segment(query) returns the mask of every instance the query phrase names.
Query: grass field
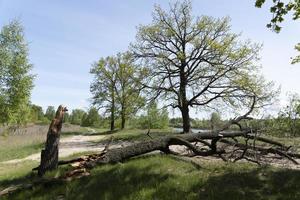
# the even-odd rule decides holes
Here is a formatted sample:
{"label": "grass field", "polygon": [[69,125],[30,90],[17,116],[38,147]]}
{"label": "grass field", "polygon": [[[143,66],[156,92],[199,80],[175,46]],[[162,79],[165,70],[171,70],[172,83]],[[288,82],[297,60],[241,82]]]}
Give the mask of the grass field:
{"label": "grass field", "polygon": [[171,127],[170,129],[151,129],[151,130],[148,136],[147,134],[148,132],[148,130],[135,129],[130,129],[118,130],[111,132],[112,131],[107,131],[101,130],[94,134],[102,135],[106,135],[107,136],[105,140],[107,140],[111,137],[113,137],[113,140],[116,141],[135,141],[148,140],[150,139],[173,134],[178,134],[178,132],[173,131]]}
{"label": "grass field", "polygon": [[[270,167],[258,167],[255,165],[243,163],[236,164],[220,162],[205,162],[197,164],[179,160],[174,156],[156,155],[154,156],[144,156],[122,163],[111,165],[99,166],[92,170],[91,176],[82,178],[68,183],[44,186],[37,186],[32,189],[16,193],[12,195],[4,197],[3,199],[106,199],[183,199],[222,199],[226,200],[255,199],[285,199],[298,200],[300,197],[300,171],[275,169]],[[59,172],[52,172],[51,175],[53,176]],[[6,184],[5,185],[9,184],[9,181],[1,182]],[[27,177],[35,177],[31,173]],[[16,183],[15,179],[10,182]]]}
{"label": "grass field", "polygon": [[[13,133],[5,135],[0,135],[0,162],[1,162],[13,159],[23,158],[34,153],[40,152],[43,146],[46,139],[47,129],[48,131],[48,126],[44,125],[45,126],[35,125],[37,126],[32,126],[21,129],[17,134]],[[65,137],[78,134],[81,134],[88,131],[86,129],[78,126],[69,125],[65,126],[61,135]]]}
{"label": "grass field", "polygon": [[[300,199],[300,170],[282,169],[265,166],[261,167],[250,163],[226,163],[222,161],[199,159],[197,163],[182,160],[177,157],[157,154],[159,155],[141,156],[125,162],[111,165],[99,166],[91,170],[91,176],[86,177],[69,182],[60,184],[41,186],[37,186],[33,188],[12,194],[8,196],[0,197],[2,199],[87,199],[148,199],[222,199],[226,200],[255,199],[287,199],[296,200]],[[26,161],[26,162],[11,164],[0,164],[0,190],[11,185],[29,182],[38,178],[36,173],[30,170],[39,164],[35,161]],[[18,139],[17,135],[6,140],[14,144],[9,145],[2,141],[5,147],[0,146],[1,155],[0,159],[6,160],[10,158],[16,158],[34,151],[39,150],[38,143],[46,138],[31,137],[31,143],[29,136],[24,135]],[[146,140],[151,139],[146,134],[148,130],[124,130],[111,133],[99,128],[94,134],[107,135],[106,140],[113,136],[114,141],[131,141]],[[151,130],[150,136],[154,138],[165,135],[176,134],[170,130]],[[46,177],[57,177],[70,167],[65,166],[46,174]],[[294,144],[298,145],[298,138],[280,140],[287,144]],[[65,137],[73,135],[86,134],[86,128],[83,132],[71,131],[66,133]],[[82,154],[80,153],[67,158],[77,157]],[[2,156],[2,152],[7,152],[6,156]],[[21,152],[14,155],[17,151]]]}

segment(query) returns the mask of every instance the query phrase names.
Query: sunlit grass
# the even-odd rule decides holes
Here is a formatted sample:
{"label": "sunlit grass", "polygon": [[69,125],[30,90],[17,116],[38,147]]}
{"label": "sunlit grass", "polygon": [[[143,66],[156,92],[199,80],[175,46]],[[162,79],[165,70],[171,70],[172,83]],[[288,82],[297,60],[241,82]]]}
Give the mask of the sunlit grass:
{"label": "sunlit grass", "polygon": [[94,134],[101,135],[105,135],[106,137],[96,142],[100,142],[104,140],[108,140],[109,138],[113,137],[113,141],[136,141],[147,140],[163,136],[177,134],[179,133],[175,131],[171,128],[169,129],[151,129],[149,134],[147,136],[148,130],[138,129],[128,129],[112,131],[108,131],[98,132]]}
{"label": "sunlit grass", "polygon": [[[33,172],[32,169],[38,166],[39,162],[37,161],[30,160],[21,162],[13,163],[8,163],[6,164],[0,163],[0,190],[13,184],[16,184],[29,182],[33,180],[38,179],[36,172]],[[61,175],[65,170],[65,169],[69,167],[66,164],[65,166],[61,166],[56,170],[47,173],[45,177],[53,177]],[[66,157],[61,158],[64,160],[67,160],[79,157],[83,155],[95,153],[96,152],[85,152],[83,153],[76,153]]]}
{"label": "sunlit grass", "polygon": [[[36,126],[32,126],[21,129],[16,133],[10,133],[6,135],[0,135],[0,162],[1,162],[13,159],[23,158],[34,153],[40,152],[43,147],[46,140],[47,131],[49,126],[42,126],[38,125]],[[66,137],[72,135],[87,133],[89,132],[86,129],[78,126],[66,125],[62,130],[63,132],[61,133],[62,137]]]}
{"label": "sunlit grass", "polygon": [[[16,193],[12,195],[3,197],[2,199],[55,199],[59,198],[68,199],[171,199],[248,199],[300,199],[300,171],[287,169],[278,169],[270,167],[261,167],[247,163],[227,163],[220,161],[207,161],[201,160],[193,163],[180,160],[176,157],[164,155],[155,155],[153,156],[141,156],[122,163],[110,165],[99,166],[91,170],[91,176],[72,181],[67,183],[42,186],[42,185]],[[34,161],[27,161],[22,163],[10,164],[0,164],[0,190],[10,185],[27,182],[37,179],[36,172],[30,171],[40,163]],[[83,128],[79,132],[75,131],[64,134],[69,136],[78,134],[105,135],[104,140],[108,140],[112,135],[115,141],[135,141],[152,139],[146,134],[149,130],[140,130],[136,129],[132,130],[127,129],[111,133],[103,129],[97,129],[95,133],[89,131]],[[40,140],[38,137],[34,138],[32,134],[18,137],[7,137],[11,143],[15,142],[15,146],[11,147],[12,151],[23,151],[28,153],[33,150],[26,150],[28,146],[33,145]],[[151,130],[149,135],[153,138],[176,133],[169,129],[164,130]],[[66,166],[60,166],[58,170],[46,173],[46,178],[56,177],[62,175],[70,167]],[[298,144],[298,138],[285,139],[277,138],[272,139],[288,144]],[[77,153],[64,159],[69,159],[94,152],[86,152],[84,153]],[[5,148],[10,148],[8,144],[6,147],[0,146],[0,151],[3,153]]]}
{"label": "sunlit grass", "polygon": [[22,158],[33,153],[39,152],[41,149],[45,140],[45,135],[43,134],[28,134],[24,135],[18,135],[0,136],[0,162],[18,158]]}
{"label": "sunlit grass", "polygon": [[[141,200],[146,199],[219,199],[225,200],[252,199],[293,199],[295,200],[300,198],[300,171],[275,169],[270,167],[260,167],[246,163],[225,163],[221,161],[209,162],[202,161],[198,164],[194,164],[179,160],[173,156],[159,155],[153,156],[143,156],[121,163],[96,167],[91,172],[91,176],[78,179],[68,183],[40,186],[4,197],[3,199],[56,199],[60,197],[64,199],[137,199]],[[58,173],[62,173],[64,169],[60,169],[60,171],[48,173],[48,176],[54,176]]]}
{"label": "sunlit grass", "polygon": [[[17,179],[25,176],[31,173],[31,169],[35,167],[39,164],[37,161],[35,161],[29,160],[31,161],[26,161],[17,163],[7,164],[0,164],[0,182],[5,181],[9,181]],[[1,184],[0,186],[1,188]]]}

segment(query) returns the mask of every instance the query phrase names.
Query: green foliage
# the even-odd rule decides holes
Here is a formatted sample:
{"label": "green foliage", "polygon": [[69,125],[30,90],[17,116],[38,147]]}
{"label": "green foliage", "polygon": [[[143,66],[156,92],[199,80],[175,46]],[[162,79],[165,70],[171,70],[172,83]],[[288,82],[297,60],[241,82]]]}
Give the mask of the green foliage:
{"label": "green foliage", "polygon": [[254,97],[256,97],[255,102],[257,108],[264,105],[272,100],[275,94],[272,89],[272,83],[265,81],[261,74],[257,65],[261,45],[248,41],[242,41],[239,35],[231,32],[230,18],[215,18],[207,16],[196,17],[192,15],[192,6],[190,1],[178,1],[170,5],[170,10],[164,10],[160,6],[156,6],[153,15],[153,19],[151,23],[139,26],[135,42],[131,46],[131,50],[141,63],[140,68],[149,74],[141,81],[145,87],[154,98],[158,97],[164,100],[166,104],[180,110],[185,119],[183,127],[188,129],[189,107],[198,108],[222,106],[226,109],[231,109],[231,112],[243,112],[251,107]]}
{"label": "green foliage", "polygon": [[125,126],[125,120],[126,120],[136,114],[139,109],[144,106],[144,98],[140,95],[141,87],[136,79],[142,79],[143,77],[138,72],[137,67],[133,63],[133,59],[132,55],[127,52],[122,54],[118,54],[115,59],[117,60],[116,81],[116,85],[115,90],[117,98],[116,97],[117,103],[117,107],[120,106],[119,112],[124,124]]}
{"label": "green foliage", "polygon": [[115,95],[116,75],[117,67],[116,60],[112,57],[105,57],[107,58],[102,58],[97,62],[93,64],[90,72],[93,76],[94,74],[94,79],[92,83],[91,82],[90,90],[93,95],[93,104],[98,106],[101,108],[103,107],[107,109],[107,110],[111,109],[112,105],[115,100]]}
{"label": "green foliage", "polygon": [[255,130],[259,130],[263,133],[268,135],[280,137],[295,137],[300,136],[300,97],[296,94],[289,94],[288,99],[287,105],[281,108],[279,112],[277,117],[274,117],[270,115],[262,119],[254,119],[250,121],[242,121],[241,123],[243,127],[250,127]]}
{"label": "green foliage", "polygon": [[219,114],[220,113],[214,112],[211,114],[210,122],[211,130],[215,130],[221,127],[222,126],[222,122],[221,117]]}
{"label": "green foliage", "polygon": [[166,128],[170,125],[169,124],[168,112],[166,108],[164,108],[160,110],[157,107],[157,103],[153,101],[148,106],[147,110],[147,114],[146,116],[144,115],[140,116],[138,125],[138,128],[147,129],[161,129]]}
{"label": "green foliage", "polygon": [[[293,15],[293,20],[296,20],[300,18],[300,1],[298,0],[294,0],[290,1],[287,3],[280,0],[273,0],[273,4],[270,8],[270,12],[273,14],[272,17],[272,18],[269,24],[267,24],[267,27],[270,28],[276,32],[280,32],[281,28],[278,24],[284,21],[284,17],[289,13],[292,13]],[[255,5],[256,7],[261,8],[262,6],[265,2],[265,0],[256,0]]]}
{"label": "green foliage", "polygon": [[4,26],[3,26],[0,33],[0,124],[18,124],[25,123],[30,120],[30,97],[31,91],[33,87],[33,80],[34,76],[30,73],[33,66],[29,63],[28,56],[28,49],[26,41],[25,41],[23,28],[19,21],[15,20]]}
{"label": "green foliage", "polygon": [[179,117],[177,118],[171,118],[169,121],[170,128],[171,127],[181,128],[182,126],[182,122],[183,124],[182,119],[183,118]]}
{"label": "green foliage", "polygon": [[64,122],[65,123],[69,123],[70,121],[70,115],[67,111],[64,115],[63,123]]}
{"label": "green foliage", "polygon": [[210,119],[201,119],[195,118],[197,119],[191,119],[191,124],[193,128],[199,129],[203,129],[208,130],[212,128],[211,126],[211,122]]}
{"label": "green foliage", "polygon": [[[272,6],[270,7],[270,11],[272,14],[272,18],[268,24],[266,26],[277,33],[279,33],[280,32],[282,27],[279,24],[283,22],[286,15],[290,13],[293,15],[293,20],[298,20],[300,17],[300,0],[292,0],[288,2],[284,2],[280,0],[272,0],[273,2]],[[255,5],[256,7],[261,8],[262,6],[265,2],[265,0],[256,0]],[[292,60],[292,64],[299,63],[300,61],[300,55],[298,55]],[[300,47],[298,43],[295,47],[296,50],[300,52]]]}
{"label": "green foliage", "polygon": [[105,57],[107,58],[102,58],[97,62],[92,65],[90,72],[94,77],[94,79],[90,86],[90,90],[93,96],[92,101],[93,105],[100,109],[104,109],[105,113],[110,113],[110,129],[113,130],[115,129],[116,96],[115,92],[116,84],[116,79],[117,65],[116,60],[112,57]]}
{"label": "green foliage", "polygon": [[81,125],[85,127],[99,127],[101,123],[101,119],[97,109],[93,107],[91,107],[86,115],[85,113],[82,119],[82,123]]}
{"label": "green foliage", "polygon": [[[300,62],[300,53],[299,55],[295,57],[292,61],[292,64],[295,64]],[[300,43],[298,43],[295,47],[295,48],[299,53],[300,51]]]}
{"label": "green foliage", "polygon": [[94,80],[91,85],[90,89],[93,95],[93,104],[99,108],[104,108],[105,112],[111,114],[111,120],[115,120],[116,116],[119,114],[125,126],[125,120],[133,116],[144,104],[144,100],[140,94],[140,86],[136,80],[137,79],[142,79],[141,74],[138,73],[137,68],[133,63],[133,57],[127,52],[122,54],[120,53],[115,56],[108,57],[106,58],[102,58],[96,63],[92,66],[90,73],[94,75]]}
{"label": "green foliage", "polygon": [[44,115],[42,107],[37,105],[32,104],[31,107],[31,120],[29,121],[34,122],[43,121],[44,117]]}
{"label": "green foliage", "polygon": [[77,125],[81,125],[83,117],[86,113],[84,110],[79,109],[76,109],[72,110],[72,112],[70,118],[70,123],[73,124]]}
{"label": "green foliage", "polygon": [[294,136],[300,136],[300,118],[299,120],[300,114],[300,97],[296,94],[290,94],[288,99],[288,103],[286,107],[281,110],[277,119],[277,120],[281,126],[282,131],[285,135]]}
{"label": "green foliage", "polygon": [[50,121],[52,121],[53,120],[55,116],[55,111],[56,113],[54,106],[48,106],[45,113],[45,117]]}

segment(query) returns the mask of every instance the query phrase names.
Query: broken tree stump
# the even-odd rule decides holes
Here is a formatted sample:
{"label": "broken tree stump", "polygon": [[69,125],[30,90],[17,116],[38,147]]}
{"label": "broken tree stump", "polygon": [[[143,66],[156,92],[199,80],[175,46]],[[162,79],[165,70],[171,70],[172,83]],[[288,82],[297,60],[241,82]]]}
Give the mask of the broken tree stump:
{"label": "broken tree stump", "polygon": [[57,109],[55,117],[52,121],[49,127],[49,129],[47,135],[47,139],[45,144],[45,148],[41,152],[41,160],[40,164],[38,168],[38,173],[39,177],[44,175],[46,171],[56,169],[58,165],[58,158],[59,144],[60,134],[62,126],[64,114],[67,110],[67,108],[61,105]]}

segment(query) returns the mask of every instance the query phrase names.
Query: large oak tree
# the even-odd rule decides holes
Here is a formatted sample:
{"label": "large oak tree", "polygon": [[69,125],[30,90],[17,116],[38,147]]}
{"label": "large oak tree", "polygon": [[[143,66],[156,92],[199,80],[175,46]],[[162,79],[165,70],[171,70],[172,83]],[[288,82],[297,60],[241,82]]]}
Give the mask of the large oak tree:
{"label": "large oak tree", "polygon": [[191,107],[199,107],[210,106],[215,102],[221,103],[241,109],[248,107],[255,101],[256,108],[264,100],[268,97],[264,89],[268,83],[264,83],[263,79],[257,72],[258,67],[256,65],[260,46],[249,41],[244,42],[239,39],[239,35],[230,32],[229,18],[215,19],[207,16],[197,17],[192,16],[192,8],[189,0],[182,3],[178,2],[170,6],[170,10],[166,11],[156,5],[153,15],[153,20],[151,24],[139,26],[136,38],[136,42],[131,45],[131,49],[149,75],[141,82],[145,87],[152,90],[155,96],[162,97],[174,108],[178,108],[181,112],[183,121],[183,128],[184,132],[190,132],[191,129],[189,112]]}

